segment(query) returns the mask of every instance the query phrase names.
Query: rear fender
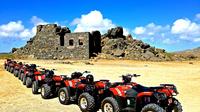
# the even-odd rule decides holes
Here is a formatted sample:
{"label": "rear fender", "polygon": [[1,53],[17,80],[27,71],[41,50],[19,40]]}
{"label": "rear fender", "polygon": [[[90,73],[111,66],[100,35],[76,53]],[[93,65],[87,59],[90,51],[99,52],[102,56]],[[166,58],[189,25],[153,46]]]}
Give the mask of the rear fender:
{"label": "rear fender", "polygon": [[126,97],[124,91],[119,89],[120,88],[110,88],[109,90],[111,91],[114,96]]}
{"label": "rear fender", "polygon": [[77,83],[80,82],[80,79],[75,79],[71,80],[68,80],[64,81],[65,85],[71,87],[72,88],[76,88]]}
{"label": "rear fender", "polygon": [[143,97],[151,97],[153,94],[153,92],[140,92],[142,93],[138,93],[137,98],[138,101],[141,101]]}
{"label": "rear fender", "polygon": [[77,88],[80,90],[84,90],[86,85],[87,84],[78,84]]}
{"label": "rear fender", "polygon": [[39,80],[40,81],[45,79],[45,75],[35,75],[35,80]]}

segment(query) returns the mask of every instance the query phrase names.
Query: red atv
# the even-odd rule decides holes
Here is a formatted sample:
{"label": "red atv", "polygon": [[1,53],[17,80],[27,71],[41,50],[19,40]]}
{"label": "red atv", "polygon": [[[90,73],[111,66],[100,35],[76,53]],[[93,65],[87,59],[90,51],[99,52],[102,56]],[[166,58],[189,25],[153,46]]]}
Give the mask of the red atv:
{"label": "red atv", "polygon": [[178,100],[174,98],[178,93],[176,88],[174,85],[170,84],[163,84],[157,87],[145,87],[141,85],[134,82],[130,82],[132,77],[136,77],[140,76],[135,74],[133,75],[128,74],[130,75],[123,75],[122,78],[123,78],[123,82],[114,83],[109,89],[110,92],[107,93],[108,98],[107,96],[101,103],[101,108],[103,112],[116,112],[125,111],[130,110],[128,111],[143,112],[150,112],[148,111],[155,112],[173,112],[171,111],[178,112],[182,112],[182,107]]}
{"label": "red atv", "polygon": [[23,74],[22,78],[23,76],[23,84],[25,84],[27,88],[33,87],[32,86],[33,81],[35,81],[35,76],[41,76],[42,75],[41,71],[37,70],[36,67],[38,67],[34,64],[31,64],[27,70],[28,71],[24,74]]}
{"label": "red atv", "polygon": [[12,73],[13,73],[14,69],[14,68],[17,63],[16,61],[12,60],[8,65],[8,71]]}
{"label": "red atv", "polygon": [[52,78],[54,75],[54,71],[52,71],[56,69],[54,69],[50,70],[46,69],[43,68],[42,70],[44,71],[39,71],[42,73],[38,75],[35,75],[34,78],[35,79],[32,84],[32,93],[34,94],[38,94],[39,92],[38,91],[41,87],[44,83],[45,85],[45,78],[47,80]]}
{"label": "red atv", "polygon": [[61,104],[70,104],[75,102],[75,103],[77,102],[81,111],[86,112],[93,112],[97,111],[100,107],[101,100],[102,101],[105,97],[105,96],[107,93],[111,84],[110,82],[109,84],[109,80],[104,80],[96,81],[95,82],[93,77],[91,74],[87,74],[87,76],[79,79],[67,80],[63,81],[65,82],[65,86],[61,88],[60,89],[58,93],[58,97]]}
{"label": "red atv", "polygon": [[14,67],[14,76],[18,77],[19,73],[20,70],[23,66],[22,62],[17,63]]}
{"label": "red atv", "polygon": [[9,64],[13,61],[11,59],[7,59],[4,63],[4,67],[8,72]]}
{"label": "red atv", "polygon": [[66,75],[54,75],[50,77],[46,78],[45,78],[44,82],[45,82],[41,87],[41,94],[42,98],[47,99],[52,97],[57,96],[59,89],[65,86],[65,82],[68,81],[73,81],[69,83],[71,84],[69,85],[72,85],[72,87],[75,81],[80,82],[82,74],[81,72],[73,72],[71,75],[71,77],[69,77]]}
{"label": "red atv", "polygon": [[25,86],[25,79],[23,82],[23,78],[24,74],[27,74],[29,70],[30,66],[29,64],[26,64],[22,65],[22,66],[19,70],[18,77],[23,83]]}

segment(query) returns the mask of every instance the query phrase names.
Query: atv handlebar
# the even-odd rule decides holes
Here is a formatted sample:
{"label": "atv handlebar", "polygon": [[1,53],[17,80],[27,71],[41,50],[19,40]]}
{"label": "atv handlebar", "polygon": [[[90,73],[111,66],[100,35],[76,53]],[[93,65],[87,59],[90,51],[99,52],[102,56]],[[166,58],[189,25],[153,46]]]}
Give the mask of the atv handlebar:
{"label": "atv handlebar", "polygon": [[125,74],[127,75],[123,75],[119,77],[125,77],[125,76],[133,78],[131,77],[138,77],[142,75],[136,74]]}
{"label": "atv handlebar", "polygon": [[84,71],[83,74],[86,73],[92,73],[89,71]]}

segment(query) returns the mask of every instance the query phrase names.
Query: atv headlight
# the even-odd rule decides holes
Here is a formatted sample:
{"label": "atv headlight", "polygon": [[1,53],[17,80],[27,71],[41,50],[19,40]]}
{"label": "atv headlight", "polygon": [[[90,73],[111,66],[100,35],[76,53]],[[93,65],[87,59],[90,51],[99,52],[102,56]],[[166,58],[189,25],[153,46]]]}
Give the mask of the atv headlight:
{"label": "atv headlight", "polygon": [[174,92],[173,91],[172,96],[176,96],[177,94],[178,93]]}
{"label": "atv headlight", "polygon": [[131,100],[127,99],[127,105],[130,105],[130,101]]}

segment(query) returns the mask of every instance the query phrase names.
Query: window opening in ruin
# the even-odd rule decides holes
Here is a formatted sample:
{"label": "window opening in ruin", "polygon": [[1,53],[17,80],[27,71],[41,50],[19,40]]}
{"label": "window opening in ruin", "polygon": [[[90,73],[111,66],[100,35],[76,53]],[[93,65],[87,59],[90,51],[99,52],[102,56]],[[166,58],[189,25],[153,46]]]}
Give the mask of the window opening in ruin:
{"label": "window opening in ruin", "polygon": [[78,43],[79,41],[79,45],[83,45],[83,39],[79,39]]}
{"label": "window opening in ruin", "polygon": [[62,35],[60,38],[60,46],[64,46],[64,37]]}
{"label": "window opening in ruin", "polygon": [[74,42],[73,38],[72,40],[71,38],[69,41],[69,46],[73,46]]}

